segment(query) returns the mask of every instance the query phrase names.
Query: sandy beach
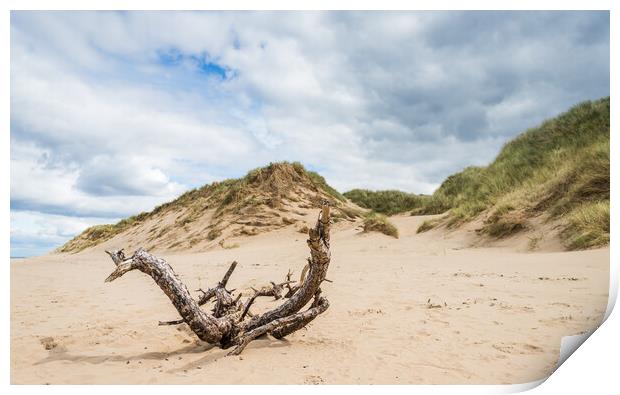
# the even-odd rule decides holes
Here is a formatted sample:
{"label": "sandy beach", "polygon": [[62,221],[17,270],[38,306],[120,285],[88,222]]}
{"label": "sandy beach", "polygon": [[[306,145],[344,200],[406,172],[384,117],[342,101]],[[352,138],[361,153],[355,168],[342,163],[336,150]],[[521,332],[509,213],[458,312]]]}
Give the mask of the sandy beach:
{"label": "sandy beach", "polygon": [[[305,329],[282,341],[267,337],[252,342],[240,357],[226,357],[226,351],[202,343],[184,326],[158,326],[158,321],[178,319],[175,309],[150,277],[136,271],[111,284],[102,282],[114,267],[102,249],[123,241],[115,239],[85,253],[52,255],[16,260],[11,263],[11,383],[18,384],[118,383],[157,384],[452,384],[463,383],[498,384],[531,382],[551,374],[557,362],[561,337],[586,331],[600,324],[608,300],[609,248],[575,252],[554,251],[552,247],[534,252],[523,251],[517,238],[493,247],[470,247],[473,236],[466,231],[448,232],[442,228],[421,234],[414,232],[425,217],[399,216],[391,218],[402,234],[398,240],[378,233],[363,234],[355,224],[340,224],[332,230],[332,261],[323,293],[330,299],[330,309]],[[283,278],[289,268],[298,275],[308,254],[304,235],[289,228],[239,240],[239,248],[219,248],[200,253],[162,254],[192,291],[217,282],[233,259],[240,263],[229,284],[231,288],[245,289]],[[257,310],[273,306],[277,301],[263,299]]]}

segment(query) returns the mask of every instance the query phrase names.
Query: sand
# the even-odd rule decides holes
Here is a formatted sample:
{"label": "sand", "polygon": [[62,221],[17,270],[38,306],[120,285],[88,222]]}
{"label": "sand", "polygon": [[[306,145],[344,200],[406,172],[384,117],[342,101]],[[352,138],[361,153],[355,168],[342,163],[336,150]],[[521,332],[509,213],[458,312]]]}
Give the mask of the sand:
{"label": "sand", "polygon": [[[607,304],[609,277],[609,248],[569,253],[550,247],[531,252],[523,248],[523,237],[490,246],[472,247],[473,232],[438,229],[420,235],[414,232],[425,217],[394,216],[400,232],[400,240],[380,234],[364,234],[353,224],[338,224],[332,232],[332,261],[323,293],[330,301],[330,309],[305,329],[282,341],[267,337],[252,342],[240,357],[226,357],[226,351],[201,343],[184,325],[160,327],[156,322],[179,318],[169,301],[148,276],[135,271],[112,283],[103,282],[114,266],[100,248],[74,255],[57,254],[11,262],[11,383],[36,383],[247,384],[502,384],[530,382],[548,376],[557,366],[561,337],[585,332],[600,325]],[[234,258],[240,263],[229,283],[230,288],[244,289],[282,279],[289,268],[299,274],[308,253],[304,235],[288,228],[238,240],[239,248],[217,248],[207,252],[158,254],[168,260],[190,289],[215,285]],[[266,309],[278,302],[263,300],[257,309]],[[123,244],[117,238],[110,243]]]}

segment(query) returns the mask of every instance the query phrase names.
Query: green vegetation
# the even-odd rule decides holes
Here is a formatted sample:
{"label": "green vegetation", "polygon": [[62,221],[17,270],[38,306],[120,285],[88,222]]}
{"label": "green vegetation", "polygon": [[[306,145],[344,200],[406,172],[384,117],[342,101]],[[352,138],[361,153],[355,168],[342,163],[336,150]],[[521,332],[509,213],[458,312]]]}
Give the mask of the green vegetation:
{"label": "green vegetation", "polygon": [[441,218],[436,218],[423,221],[423,222],[418,228],[416,232],[417,233],[422,233],[432,229],[439,225],[444,219],[444,217],[439,217]]}
{"label": "green vegetation", "polygon": [[375,212],[370,212],[364,217],[363,224],[363,232],[378,232],[397,238],[399,237],[398,229],[390,222],[386,216]]}
{"label": "green vegetation", "polygon": [[483,211],[490,210],[491,214],[484,224],[483,232],[494,237],[504,237],[527,227],[527,218],[546,212],[550,219],[564,220],[567,224],[563,236],[567,247],[573,249],[590,248],[608,243],[610,180],[610,98],[604,98],[593,102],[584,102],[561,115],[525,132],[504,146],[497,158],[487,167],[470,167],[446,179],[419,211],[423,213],[434,214],[450,210],[447,226],[456,226],[475,217]]}
{"label": "green vegetation", "polygon": [[502,238],[507,237],[527,228],[527,218],[523,212],[506,210],[496,210],[490,217],[485,220],[482,231],[490,236],[497,238]]}
{"label": "green vegetation", "polygon": [[148,213],[143,212],[137,215],[127,218],[120,221],[115,224],[96,225],[88,228],[79,235],[62,246],[56,251],[60,252],[78,252],[107,240],[108,240],[132,226],[142,222],[148,217]]}
{"label": "green vegetation", "polygon": [[[316,173],[308,170],[299,162],[280,162],[268,164],[268,166],[251,170],[244,178],[221,182],[227,184],[223,188],[223,198],[218,208],[218,214],[228,211],[238,211],[243,208],[263,204],[276,208],[280,203],[281,197],[286,195],[297,186],[305,186],[332,197],[339,201],[345,200],[341,194],[327,184],[324,178]],[[258,190],[268,193],[270,197],[260,200],[251,192]]]}
{"label": "green vegetation", "polygon": [[344,206],[337,207],[337,211],[339,211],[344,219],[355,220],[355,219],[363,216],[364,212],[361,210],[355,208],[349,207],[342,205]]}
{"label": "green vegetation", "polygon": [[[313,171],[306,171],[307,174],[317,188],[321,190],[340,201],[345,201],[345,197],[339,192],[329,185],[323,177],[317,173]],[[294,162],[292,166],[300,166],[303,170],[303,166],[298,162]]]}
{"label": "green vegetation", "polygon": [[249,172],[245,177],[241,179],[241,183],[252,184],[268,184],[272,191],[281,193],[286,191],[295,182],[309,183],[318,191],[320,191],[341,201],[345,200],[341,194],[333,188],[327,184],[326,180],[316,172],[309,171],[299,162],[285,162],[271,163],[265,167],[255,169]]}
{"label": "green vegetation", "polygon": [[361,207],[373,210],[373,211],[387,215],[391,215],[423,208],[426,201],[430,199],[427,195],[418,195],[395,190],[373,191],[361,189],[354,189],[345,193],[344,196]]}
{"label": "green vegetation", "polygon": [[[557,220],[565,225],[561,235],[568,249],[583,249],[609,244],[610,154],[610,98],[604,98],[593,102],[585,102],[553,119],[545,121],[538,127],[527,131],[505,145],[495,160],[486,167],[473,166],[448,177],[431,196],[416,195],[398,191],[369,191],[356,189],[343,194],[360,206],[388,215],[409,211],[416,214],[438,214],[449,211],[444,223],[449,227],[455,227],[476,217],[483,212],[488,212],[481,232],[495,238],[507,237],[528,228],[528,218],[545,213],[548,220]],[[438,225],[443,220],[436,219],[423,222],[418,229],[418,233],[424,232]]]}
{"label": "green vegetation", "polygon": [[574,250],[606,245],[609,243],[610,221],[610,210],[609,201],[607,201],[585,203],[571,211],[568,217],[568,224],[561,234],[567,248]]}

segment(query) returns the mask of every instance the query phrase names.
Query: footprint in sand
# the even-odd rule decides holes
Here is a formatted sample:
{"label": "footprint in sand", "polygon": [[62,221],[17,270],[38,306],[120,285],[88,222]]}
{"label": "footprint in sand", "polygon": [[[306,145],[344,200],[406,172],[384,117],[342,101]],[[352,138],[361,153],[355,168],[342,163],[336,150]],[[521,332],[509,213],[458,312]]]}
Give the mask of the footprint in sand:
{"label": "footprint in sand", "polygon": [[62,352],[66,351],[66,347],[59,341],[56,339],[52,337],[44,337],[40,339],[41,346],[42,345],[45,349],[46,350],[52,352]]}
{"label": "footprint in sand", "polygon": [[427,331],[423,330],[418,330],[417,333],[420,337],[421,336],[428,337],[433,335]]}
{"label": "footprint in sand", "polygon": [[530,354],[543,352],[542,348],[531,344],[525,343],[520,344],[516,343],[498,343],[492,345],[493,348],[503,353],[508,354]]}
{"label": "footprint in sand", "polygon": [[542,352],[543,350],[542,348],[534,345],[528,344],[524,344],[522,345],[523,349],[524,349],[528,351],[538,353],[538,352]]}
{"label": "footprint in sand", "polygon": [[324,382],[324,379],[321,377],[317,375],[307,375],[309,376],[305,376],[304,381],[305,384],[312,384],[316,385],[325,383]]}
{"label": "footprint in sand", "polygon": [[374,309],[370,308],[365,310],[360,310],[348,311],[348,314],[352,316],[363,316],[377,314],[381,315],[386,314],[380,309]]}
{"label": "footprint in sand", "polygon": [[567,303],[559,302],[553,302],[555,303],[550,303],[550,305],[555,306],[567,307],[571,307],[571,305]]}

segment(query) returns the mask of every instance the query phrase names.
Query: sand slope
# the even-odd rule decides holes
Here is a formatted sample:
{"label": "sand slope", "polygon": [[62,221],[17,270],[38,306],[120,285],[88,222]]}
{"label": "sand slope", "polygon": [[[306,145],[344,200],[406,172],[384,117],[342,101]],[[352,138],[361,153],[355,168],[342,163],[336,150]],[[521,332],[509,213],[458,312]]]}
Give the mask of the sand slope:
{"label": "sand slope", "polygon": [[353,222],[359,219],[366,210],[345,199],[329,186],[321,176],[316,173],[306,171],[300,163],[278,162],[251,171],[243,178],[216,182],[188,191],[173,201],[160,205],[152,210],[122,220],[115,224],[92,226],[59,248],[57,252],[76,253],[95,246],[100,249],[112,245],[120,245],[128,251],[141,247],[152,253],[164,251],[173,252],[204,252],[218,246],[232,246],[236,238],[245,238],[290,227],[299,230],[308,225],[314,226],[317,211],[323,199],[332,202],[332,218],[336,221],[346,221]]}
{"label": "sand slope", "polygon": [[[607,304],[609,268],[609,248],[577,252],[524,252],[507,242],[500,247],[470,248],[472,238],[466,231],[447,233],[441,229],[419,235],[414,232],[424,217],[393,217],[402,235],[398,240],[379,234],[360,234],[354,223],[337,224],[332,235],[332,262],[323,294],[330,299],[330,309],[304,331],[297,332],[284,342],[266,337],[250,344],[241,357],[224,357],[227,352],[201,343],[184,327],[157,327],[158,320],[177,319],[176,312],[162,292],[144,275],[135,271],[110,284],[102,283],[114,266],[100,249],[75,255],[54,255],[11,262],[11,383],[361,383],[524,383],[544,377],[552,371],[559,355],[560,337],[586,331],[600,323]],[[239,240],[240,248],[225,249],[218,247],[208,252],[163,254],[190,289],[214,285],[234,258],[240,263],[229,283],[231,288],[243,289],[283,278],[289,267],[299,273],[308,253],[305,237],[290,227]],[[276,303],[265,300],[257,308],[266,308]]]}

